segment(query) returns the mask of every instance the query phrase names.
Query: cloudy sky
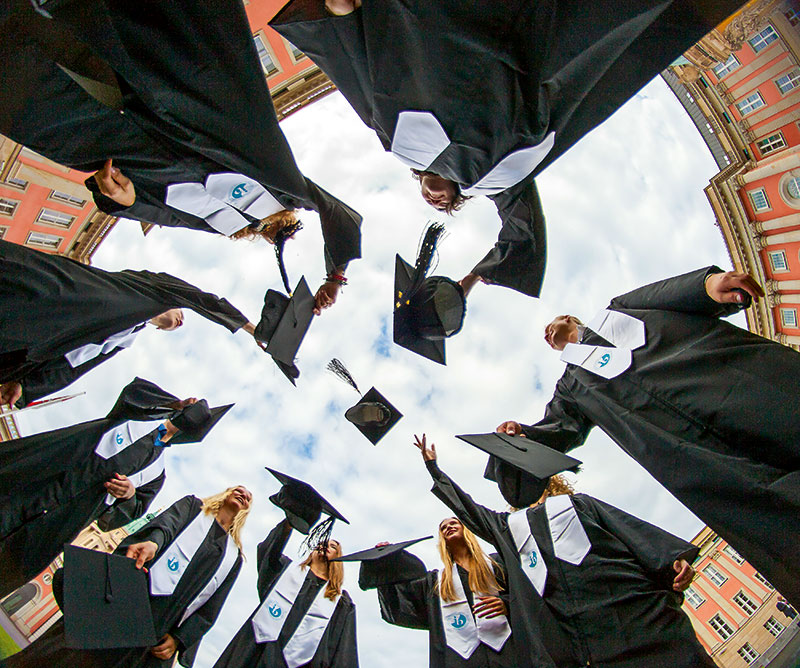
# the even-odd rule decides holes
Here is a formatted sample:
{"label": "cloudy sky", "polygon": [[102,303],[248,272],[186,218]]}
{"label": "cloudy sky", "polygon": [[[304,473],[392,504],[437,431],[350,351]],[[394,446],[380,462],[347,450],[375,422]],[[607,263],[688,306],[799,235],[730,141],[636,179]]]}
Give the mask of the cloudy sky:
{"label": "cloudy sky", "polygon": [[[246,484],[256,498],[244,535],[247,561],[216,626],[206,636],[196,666],[208,668],[257,604],[254,547],[283,516],[267,499],[279,486],[262,467],[269,466],[313,483],[351,522],[335,530],[346,551],[432,534],[448,510],[428,492],[431,483],[412,438],[424,432],[436,443],[441,467],[483,504],[501,510],[505,504],[494,486],[481,478],[486,456],[454,438],[455,434],[491,431],[504,420],[538,421],[564,366],[542,340],[542,328],[555,314],[572,313],[588,319],[613,297],[643,284],[714,263],[730,269],[729,260],[702,189],[717,170],[698,133],[666,85],[657,79],[538,179],[548,223],[549,262],[541,300],[534,300],[503,288],[478,285],[470,296],[464,331],[447,342],[447,367],[441,367],[392,344],[391,335],[394,253],[412,262],[426,221],[443,218],[424,203],[406,169],[389,154],[336,92],[282,122],[303,172],[363,214],[363,259],[350,265],[348,284],[335,307],[314,320],[297,359],[302,375],[295,390],[245,332],[234,335],[190,312],[181,331],[166,334],[149,328],[131,348],[72,387],[87,394],[66,404],[19,415],[21,431],[28,434],[99,417],[109,410],[121,388],[136,375],[150,379],[175,395],[205,397],[214,405],[236,401],[236,406],[201,445],[176,446],[168,452],[168,479],[152,508],[163,508],[186,494],[209,495],[234,484]],[[281,287],[272,247],[187,230],[155,229],[145,238],[137,223],[121,220],[93,258],[96,266],[111,270],[130,268],[166,271],[227,298],[256,323],[267,287]],[[576,478],[578,488],[690,540],[703,525],[599,431],[573,454],[584,461],[584,471]],[[360,660],[366,668],[427,665],[427,633],[391,627],[380,619],[375,592],[361,592],[357,585],[357,565],[347,564],[345,585],[357,604]],[[461,279],[495,242],[500,222],[490,200],[475,199],[448,222],[436,273]],[[333,356],[344,361],[364,392],[374,384],[406,417],[374,448],[342,415],[359,397],[324,369]],[[286,247],[286,266],[293,285],[304,274],[314,291],[325,276],[317,215],[303,212],[304,230]],[[412,548],[432,570],[438,564],[433,540]],[[296,558],[299,539],[294,535],[286,554]]]}

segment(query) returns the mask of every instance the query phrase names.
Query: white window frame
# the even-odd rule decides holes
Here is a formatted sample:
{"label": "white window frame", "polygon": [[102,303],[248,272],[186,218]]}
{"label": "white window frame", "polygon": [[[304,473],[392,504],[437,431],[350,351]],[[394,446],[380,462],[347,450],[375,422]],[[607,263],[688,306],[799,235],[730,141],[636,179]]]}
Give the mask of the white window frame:
{"label": "white window frame", "polygon": [[768,25],[751,38],[747,40],[755,54],[770,46],[768,45],[778,40],[779,36],[777,32],[769,23]]}
{"label": "white window frame", "polygon": [[8,226],[0,226],[0,239],[3,239],[9,228]]}
{"label": "white window frame", "polygon": [[771,584],[760,572],[756,571],[752,577],[757,580],[766,586],[769,590],[774,590],[774,588]]}
{"label": "white window frame", "polygon": [[781,95],[785,95],[800,87],[800,68],[796,68],[791,70],[782,76],[773,80]]}
{"label": "white window frame", "polygon": [[781,323],[783,327],[789,327],[787,328],[797,329],[798,325],[797,310],[793,308],[780,308]]}
{"label": "white window frame", "polygon": [[685,599],[688,604],[694,609],[697,609],[707,600],[691,587],[689,587],[684,593]]}
{"label": "white window frame", "polygon": [[[789,199],[800,203],[800,176],[794,176],[794,174],[788,174],[782,179],[781,188]],[[791,185],[795,185],[798,193],[796,197],[790,190]]]}
{"label": "white window frame", "polygon": [[776,637],[785,629],[785,625],[780,622],[772,615],[763,625],[766,630],[772,635]]}
{"label": "white window frame", "polygon": [[800,10],[793,8],[787,8],[789,9],[784,11],[784,16],[791,26],[797,26],[800,22]]}
{"label": "white window frame", "polygon": [[756,141],[758,149],[763,156],[767,155],[773,152],[787,147],[787,144],[781,131],[778,132]]}
{"label": "white window frame", "polygon": [[775,273],[789,272],[787,256],[784,250],[779,250],[777,251],[768,251],[768,256],[773,275]]}
{"label": "white window frame", "polygon": [[745,613],[747,616],[751,616],[760,607],[760,603],[749,596],[744,590],[740,590],[732,599]]}
{"label": "white window frame", "polygon": [[744,564],[745,560],[737,551],[728,544],[723,547],[722,552],[725,554],[734,562],[739,565]]}
{"label": "white window frame", "polygon": [[[262,32],[258,32],[253,35],[254,42],[255,44],[262,70],[266,78],[273,76],[281,71],[277,58],[272,49],[271,45]],[[269,59],[269,61],[274,69],[268,71],[264,64],[261,50],[258,47],[259,43],[263,47],[263,51]]]}
{"label": "white window frame", "polygon": [[[772,210],[771,204],[764,188],[758,188],[747,193],[751,201],[754,211],[759,212]],[[763,198],[763,203],[761,202],[761,198]]]}
{"label": "white window frame", "polygon": [[733,71],[739,68],[741,64],[732,52],[725,62],[717,65],[713,70],[719,81]]}
{"label": "white window frame", "polygon": [[52,209],[46,208],[42,208],[39,213],[34,223],[57,227],[61,229],[69,229],[76,220],[76,216]]}
{"label": "white window frame", "polygon": [[29,182],[23,179],[20,179],[14,176],[9,176],[3,181],[3,185],[23,191],[28,190]]}
{"label": "white window frame", "polygon": [[709,625],[723,640],[727,640],[729,638],[735,633],[735,629],[718,613],[709,619]]}
{"label": "white window frame", "polygon": [[64,192],[55,190],[51,190],[49,197],[50,200],[66,204],[81,209],[86,205],[86,199],[82,199]]}
{"label": "white window frame", "polygon": [[26,238],[25,245],[38,248],[57,251],[64,237],[62,237],[41,232],[31,231]]}
{"label": "white window frame", "polygon": [[6,197],[0,197],[0,216],[10,217],[9,218],[14,216],[19,206],[20,201],[11,199]]}
{"label": "white window frame", "polygon": [[[284,39],[287,51],[290,56],[292,60],[295,64],[301,61],[302,59],[307,57],[305,53],[301,51],[298,47],[288,40]],[[295,49],[298,52],[295,55]]]}
{"label": "white window frame", "polygon": [[712,564],[708,564],[703,568],[703,572],[712,584],[719,588],[726,583],[729,577],[726,576]]}
{"label": "white window frame", "polygon": [[744,117],[765,106],[766,104],[758,89],[738,102],[734,103],[741,116]]}
{"label": "white window frame", "polygon": [[761,655],[746,641],[737,651],[738,654],[743,660],[748,665],[757,659]]}

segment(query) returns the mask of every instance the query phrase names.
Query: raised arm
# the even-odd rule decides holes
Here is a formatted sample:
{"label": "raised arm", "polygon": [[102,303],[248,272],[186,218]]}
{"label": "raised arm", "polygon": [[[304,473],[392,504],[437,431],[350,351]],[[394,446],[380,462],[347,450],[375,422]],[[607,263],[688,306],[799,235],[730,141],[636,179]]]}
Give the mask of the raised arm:
{"label": "raised arm", "polygon": [[414,629],[429,630],[428,606],[430,601],[431,577],[427,576],[410,581],[378,586],[378,597],[382,618],[387,622],[393,625]]}
{"label": "raised arm", "polygon": [[115,404],[107,416],[108,419],[131,420],[150,420],[168,417],[173,414],[180,400],[175,396],[165,391],[150,381],[136,377],[121,392]]}
{"label": "raised arm", "polygon": [[15,405],[20,408],[67,387],[100,364],[106,361],[120,350],[116,349],[109,353],[102,354],[75,367],[71,366],[65,357],[61,356],[36,365],[21,378],[22,395]]}
{"label": "raised arm", "polygon": [[187,524],[201,511],[202,503],[197,497],[190,495],[177,501],[143,527],[123,540],[114,552],[126,556],[131,556],[129,548],[146,543],[152,543],[156,546],[155,551],[146,561],[151,561],[158,557],[166,545],[170,544]]}
{"label": "raised arm", "polygon": [[119,499],[100,516],[97,521],[99,528],[103,531],[109,531],[123,526],[143,516],[147,511],[155,497],[163,486],[166,476],[163,471],[157,478],[135,489],[133,496],[123,500]]}
{"label": "raised arm", "polygon": [[282,554],[293,529],[287,519],[283,519],[271,531],[264,540],[257,547],[257,560],[256,564],[258,571],[257,589],[259,597],[262,601],[289,560]]}

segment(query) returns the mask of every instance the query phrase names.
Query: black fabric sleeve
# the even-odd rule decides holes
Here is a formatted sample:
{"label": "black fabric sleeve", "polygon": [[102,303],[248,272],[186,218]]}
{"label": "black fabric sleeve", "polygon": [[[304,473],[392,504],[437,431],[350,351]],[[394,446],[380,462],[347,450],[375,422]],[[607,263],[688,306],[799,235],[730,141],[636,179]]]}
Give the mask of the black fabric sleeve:
{"label": "black fabric sleeve", "polygon": [[260,600],[262,601],[273,585],[276,578],[284,569],[289,559],[282,554],[291,534],[292,528],[288,521],[284,519],[275,526],[264,540],[257,547],[257,565],[258,573],[257,588]]}
{"label": "black fabric sleeve", "polygon": [[30,371],[25,373],[21,380],[23,393],[16,406],[21,408],[31,403],[65,388],[90,371],[118,353],[121,349],[117,348],[106,354],[102,354],[76,367],[72,367],[64,356],[60,356],[54,359],[35,365]]}
{"label": "black fabric sleeve", "polygon": [[634,310],[660,310],[675,311],[712,317],[722,317],[734,314],[749,305],[749,299],[742,304],[720,304],[710,298],[705,289],[705,280],[709,275],[724,272],[718,266],[712,266],[660,281],[647,285],[615,298],[611,301],[611,308],[618,308]]}
{"label": "black fabric sleeve", "polygon": [[519,185],[491,197],[495,204],[502,222],[502,226],[496,243],[486,256],[472,269],[472,273],[477,274],[488,283],[504,286],[532,297],[539,297],[544,275],[546,260],[546,236],[544,215],[536,184],[532,182],[526,185]]}
{"label": "black fabric sleeve", "polygon": [[521,425],[524,435],[531,440],[562,452],[566,452],[583,444],[588,436],[593,424],[582,412],[567,388],[566,383],[563,378],[558,381],[552,400],[547,404],[544,417],[537,423],[530,425]]}
{"label": "black fabric sleeve", "polygon": [[170,633],[184,650],[179,654],[178,661],[180,665],[189,668],[193,665],[196,654],[203,636],[215,623],[224,603],[238,576],[243,562],[241,554],[239,554],[235,563],[224,580],[208,600],[182,623],[177,628],[173,628]]}
{"label": "black fabric sleeve", "polygon": [[378,587],[378,597],[382,618],[390,624],[413,629],[430,630],[428,607],[430,603],[430,594],[433,574],[429,574],[424,577],[410,581],[391,585],[383,585]]}
{"label": "black fabric sleeve", "polygon": [[359,668],[357,645],[356,622],[356,608],[348,593],[344,591],[338,605],[347,607],[345,615],[338,634],[338,641],[333,651],[333,655],[330,662],[330,668]]}
{"label": "black fabric sleeve", "polygon": [[325,251],[326,272],[330,273],[338,267],[345,267],[350,261],[361,257],[361,234],[360,227],[362,219],[361,215],[341,201],[318,186],[306,177],[309,193],[320,218]]}
{"label": "black fabric sleeve", "polygon": [[130,498],[123,501],[118,500],[96,520],[101,531],[108,531],[119,528],[144,515],[155,497],[163,486],[166,475],[163,471],[156,479],[137,488],[134,495]]}
{"label": "black fabric sleeve", "polygon": [[115,553],[124,555],[130,545],[142,542],[153,541],[159,546],[153,561],[162,553],[165,547],[171,543],[189,522],[195,518],[202,508],[202,501],[193,495],[189,495],[177,501],[138,531],[124,539],[115,551]]}
{"label": "black fabric sleeve", "polygon": [[494,544],[494,537],[501,524],[501,519],[507,513],[498,513],[478,504],[440,469],[435,460],[426,462],[428,470],[434,482],[432,493],[454,512],[455,516],[476,535],[490,543]]}
{"label": "black fabric sleeve", "polygon": [[176,410],[169,405],[179,400],[179,398],[165,391],[150,381],[136,377],[121,392],[114,406],[108,414],[106,419],[133,420],[150,420],[170,417]]}

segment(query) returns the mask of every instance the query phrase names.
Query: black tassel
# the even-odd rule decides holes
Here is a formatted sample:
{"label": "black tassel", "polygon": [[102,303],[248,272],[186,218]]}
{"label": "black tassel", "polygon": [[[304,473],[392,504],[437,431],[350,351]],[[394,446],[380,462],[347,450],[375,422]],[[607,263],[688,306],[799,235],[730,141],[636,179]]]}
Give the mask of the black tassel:
{"label": "black tassel", "polygon": [[308,552],[313,551],[322,545],[324,551],[326,551],[331,537],[334,523],[336,518],[332,516],[328,516],[327,518],[312,528],[302,543],[303,548]]}
{"label": "black tassel", "polygon": [[277,260],[282,280],[286,291],[289,296],[292,294],[288,277],[283,260],[283,253],[285,242],[303,227],[301,221],[297,221],[283,227],[276,233],[274,242]]}
{"label": "black tassel", "polygon": [[424,234],[418,252],[411,284],[406,294],[410,297],[418,291],[429,272],[434,258],[437,246],[443,235],[445,230],[444,224],[434,222],[429,225]]}
{"label": "black tassel", "polygon": [[352,387],[360,394],[360,391],[352,375],[342,362],[338,358],[333,358],[327,365],[327,370]]}

